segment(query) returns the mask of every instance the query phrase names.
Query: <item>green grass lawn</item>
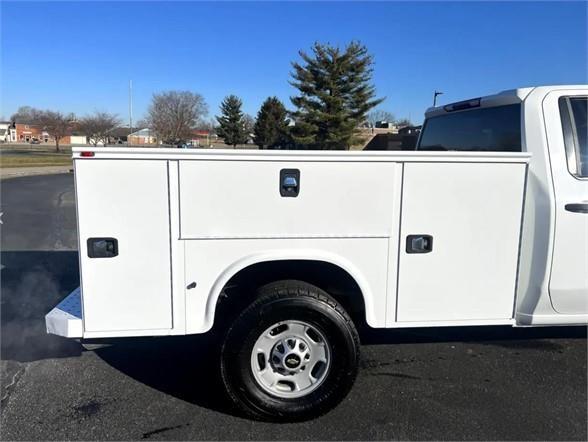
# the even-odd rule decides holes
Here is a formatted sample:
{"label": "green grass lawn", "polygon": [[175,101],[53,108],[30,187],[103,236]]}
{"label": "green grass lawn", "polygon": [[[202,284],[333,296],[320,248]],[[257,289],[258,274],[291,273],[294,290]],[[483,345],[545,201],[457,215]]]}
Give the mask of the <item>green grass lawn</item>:
{"label": "green grass lawn", "polygon": [[51,166],[72,165],[71,154],[60,154],[38,153],[37,152],[24,155],[19,153],[19,154],[2,153],[0,156],[0,168],[31,167]]}

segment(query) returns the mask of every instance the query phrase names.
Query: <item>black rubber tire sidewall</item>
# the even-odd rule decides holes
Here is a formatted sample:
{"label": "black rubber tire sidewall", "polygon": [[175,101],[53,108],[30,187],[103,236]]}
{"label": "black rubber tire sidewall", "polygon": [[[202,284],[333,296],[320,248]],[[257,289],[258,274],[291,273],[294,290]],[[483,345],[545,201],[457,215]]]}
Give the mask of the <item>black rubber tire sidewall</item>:
{"label": "black rubber tire sidewall", "polygon": [[[237,320],[227,335],[223,348],[222,363],[222,372],[224,381],[230,396],[248,414],[259,418],[273,420],[302,420],[322,414],[338,403],[348,392],[356,378],[359,354],[357,333],[348,316],[326,299],[297,295],[283,295],[266,301],[262,299],[250,306]],[[278,398],[264,391],[257,383],[252,373],[250,361],[253,345],[260,335],[269,327],[283,320],[300,320],[306,322],[320,330],[330,344],[331,360],[328,374],[320,386],[306,396],[298,398]]]}

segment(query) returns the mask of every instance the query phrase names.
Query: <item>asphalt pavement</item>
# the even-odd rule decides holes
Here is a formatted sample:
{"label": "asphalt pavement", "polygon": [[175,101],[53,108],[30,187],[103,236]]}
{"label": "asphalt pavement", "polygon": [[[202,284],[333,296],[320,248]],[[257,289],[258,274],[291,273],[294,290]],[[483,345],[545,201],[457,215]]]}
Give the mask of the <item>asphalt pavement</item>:
{"label": "asphalt pavement", "polygon": [[213,340],[207,336],[129,339],[114,341],[89,351],[77,342],[44,333],[44,314],[79,283],[72,174],[12,178],[0,182],[2,219],[1,232],[1,391],[0,440],[135,440],[139,439],[278,440],[587,440],[587,354],[586,327],[523,329],[503,327],[478,327],[362,332],[362,367],[356,385],[343,403],[330,413],[311,421],[294,424],[273,424],[250,421],[236,414],[225,399],[218,375]]}

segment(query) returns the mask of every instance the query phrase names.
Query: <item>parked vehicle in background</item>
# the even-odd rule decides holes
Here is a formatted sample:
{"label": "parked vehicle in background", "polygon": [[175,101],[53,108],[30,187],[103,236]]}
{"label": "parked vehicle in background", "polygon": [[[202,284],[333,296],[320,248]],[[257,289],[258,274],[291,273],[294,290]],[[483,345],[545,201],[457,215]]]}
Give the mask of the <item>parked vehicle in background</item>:
{"label": "parked vehicle in background", "polygon": [[298,420],[318,415],[333,407],[347,394],[356,377],[359,358],[358,324],[384,328],[496,325],[520,326],[582,324],[588,323],[588,183],[586,175],[586,105],[588,86],[524,88],[428,110],[417,151],[376,152],[140,149],[116,148],[74,149],[81,285],[46,316],[47,332],[82,339],[206,333],[214,327],[224,333],[220,370],[230,398],[246,413],[261,419]]}

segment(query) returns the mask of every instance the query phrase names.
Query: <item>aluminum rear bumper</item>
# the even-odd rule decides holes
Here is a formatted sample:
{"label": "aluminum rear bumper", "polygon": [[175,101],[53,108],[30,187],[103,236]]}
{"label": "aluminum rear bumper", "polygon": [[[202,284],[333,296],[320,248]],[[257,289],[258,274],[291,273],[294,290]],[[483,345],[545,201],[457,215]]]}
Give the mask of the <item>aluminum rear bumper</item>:
{"label": "aluminum rear bumper", "polygon": [[81,338],[83,334],[81,299],[81,292],[79,287],[73,291],[45,316],[46,328],[48,333],[71,338]]}

